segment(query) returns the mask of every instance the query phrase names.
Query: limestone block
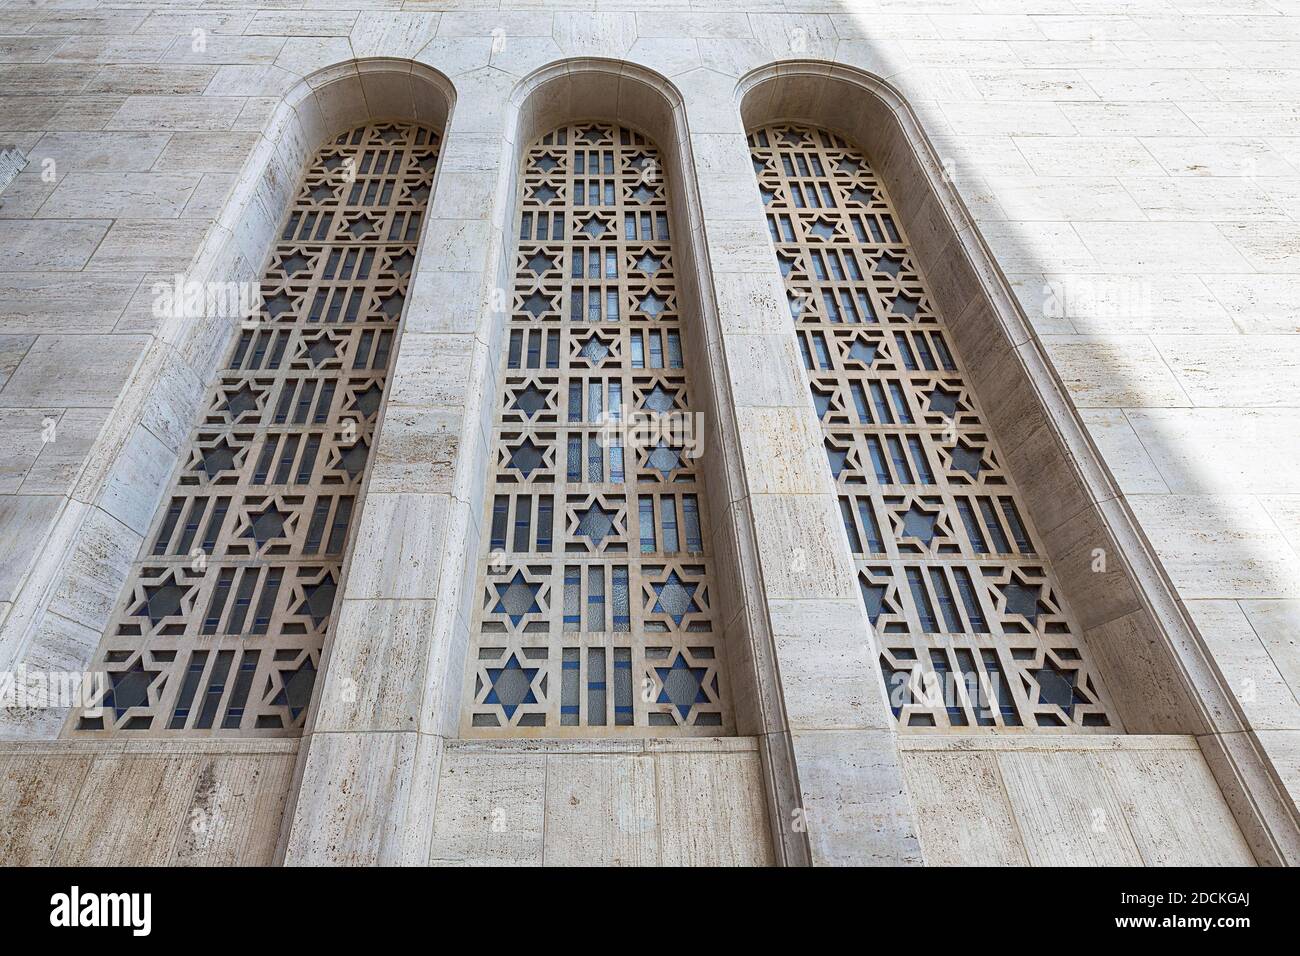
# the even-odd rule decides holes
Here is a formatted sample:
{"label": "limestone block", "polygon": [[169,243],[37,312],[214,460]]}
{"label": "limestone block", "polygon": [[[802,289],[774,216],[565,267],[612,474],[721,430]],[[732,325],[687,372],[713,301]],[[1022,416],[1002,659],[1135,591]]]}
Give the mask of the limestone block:
{"label": "limestone block", "polygon": [[757,494],[750,497],[763,576],[768,600],[811,598],[832,599],[858,598],[854,570],[849,556],[841,522],[830,495]]}
{"label": "limestone block", "polygon": [[[1231,601],[1188,601],[1187,608],[1230,692],[1244,713],[1249,726],[1257,730],[1300,730],[1300,706],[1296,700],[1295,689],[1284,676],[1276,660],[1238,603]],[[1278,656],[1295,670],[1295,656],[1292,652],[1288,661],[1285,652]],[[1276,638],[1272,648],[1283,650]]]}
{"label": "limestone block", "polygon": [[83,753],[40,758],[10,744],[0,757],[0,861],[6,866],[49,866],[54,860],[55,852],[71,812],[74,800],[91,765],[92,757]]}
{"label": "limestone block", "polygon": [[1124,807],[1110,784],[1097,757],[1089,752],[1001,752],[996,757],[1031,865],[1139,865],[1142,861],[1141,855],[1126,825]]}
{"label": "limestone block", "polygon": [[791,735],[802,795],[802,806],[814,865],[916,865],[921,863],[921,850],[911,816],[894,733],[847,731],[795,731]]}
{"label": "limestone block", "polygon": [[361,599],[430,599],[435,597],[438,578],[444,557],[440,546],[445,533],[450,498],[444,495],[371,493],[366,497],[349,567],[345,593],[347,597]]}
{"label": "limestone block", "polygon": [[1128,829],[1146,866],[1254,866],[1255,861],[1198,749],[1173,749],[1167,751],[1121,752],[1110,755],[1103,766],[1118,795]]}
{"label": "limestone block", "polygon": [[215,131],[231,129],[245,104],[243,97],[216,97],[181,95],[139,95],[129,95],[112,116],[109,128],[115,130],[140,130]]}
{"label": "limestone block", "polygon": [[425,494],[450,492],[462,427],[462,415],[459,409],[434,408],[390,404],[387,407],[379,436],[373,452],[369,487],[373,493],[396,493]]}
{"label": "limestone block", "polygon": [[[82,523],[65,570],[48,607],[52,611],[88,627],[102,632],[115,608],[132,561],[138,553],[142,542],[142,536],[101,509],[92,507]],[[30,551],[33,538],[27,538],[27,547]]]}
{"label": "limestone block", "polygon": [[445,753],[438,789],[438,804],[434,822],[431,858],[432,862],[468,865],[540,865],[543,860],[543,840],[546,792],[546,756],[537,754],[486,754],[454,748]]}
{"label": "limestone block", "polygon": [[0,261],[0,272],[57,271],[77,271],[84,267],[109,229],[110,223],[102,220],[34,221],[0,219],[0,245],[6,249],[6,254]]}
{"label": "limestone block", "polygon": [[[714,284],[721,330],[724,335],[743,334],[789,336],[790,326],[786,297],[779,275],[770,269],[769,274],[721,271],[715,273]],[[725,260],[717,263],[720,268],[725,268]]]}
{"label": "limestone block", "polygon": [[662,753],[655,756],[659,826],[660,864],[667,866],[767,866],[773,863],[761,764],[757,752],[739,753]]}
{"label": "limestone block", "polygon": [[34,545],[44,540],[62,502],[58,495],[0,495],[0,599],[12,600],[32,558]]}
{"label": "limestone block", "polygon": [[[1112,706],[1127,732],[1145,734],[1204,732],[1203,718],[1189,697],[1166,641],[1145,611],[1138,609],[1127,615],[1085,630],[1084,641],[1097,668]],[[1217,714],[1218,719],[1236,721],[1227,714]]]}
{"label": "limestone block", "polygon": [[[660,826],[656,793],[655,758],[643,755],[591,754],[555,754],[547,757],[543,857],[546,865],[658,865]],[[685,833],[685,828],[666,831],[674,836]]]}
{"label": "limestone block", "polygon": [[108,414],[105,409],[68,409],[58,419],[55,441],[44,443],[33,465],[28,469],[21,490],[26,494],[69,494],[75,478],[101,429]]}
{"label": "limestone block", "polygon": [[825,453],[818,427],[810,414],[806,402],[794,407],[763,407],[743,406],[736,409],[740,448],[743,456],[748,493],[756,495],[806,495],[823,494],[828,491]]}
{"label": "limestone block", "polygon": [[1183,599],[1300,598],[1300,560],[1291,551],[1277,526],[1254,497],[1239,495],[1146,495],[1130,497],[1130,504],[1163,565]]}
{"label": "limestone block", "polygon": [[777,654],[783,703],[790,727],[795,730],[834,729],[868,729],[887,730],[891,727],[870,628],[859,600],[774,601],[771,606],[772,635]]}
{"label": "limestone block", "polygon": [[908,789],[915,809],[918,832],[925,862],[928,866],[1021,866],[1029,863],[1013,811],[1006,796],[995,754],[977,752],[917,752],[904,752],[903,763]]}
{"label": "limestone block", "polygon": [[433,803],[442,749],[441,739],[413,733],[329,733],[313,733],[304,745],[309,747],[286,846],[285,863],[289,865],[414,865],[426,862],[433,823]]}
{"label": "limestone block", "polygon": [[398,731],[417,729],[421,718],[424,684],[419,677],[429,665],[430,645],[435,636],[434,625],[436,606],[435,601],[389,600],[382,601],[345,599],[339,604],[333,636],[327,652],[328,664],[324,684],[314,703],[314,731],[344,731],[375,730]]}
{"label": "limestone block", "polygon": [[1081,412],[1081,417],[1121,492],[1129,494],[1164,494],[1169,490],[1146,445],[1138,436],[1125,412],[1118,409],[1089,409]]}

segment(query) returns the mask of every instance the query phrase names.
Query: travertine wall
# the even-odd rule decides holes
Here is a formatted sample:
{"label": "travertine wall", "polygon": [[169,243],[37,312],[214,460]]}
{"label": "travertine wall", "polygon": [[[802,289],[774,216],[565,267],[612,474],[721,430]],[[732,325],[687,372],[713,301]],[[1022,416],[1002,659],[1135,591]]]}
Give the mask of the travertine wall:
{"label": "travertine wall", "polygon": [[[821,485],[800,483],[809,427],[775,408],[795,398],[767,385],[789,372],[767,346],[784,332],[782,298],[744,157],[736,92],[741,76],[780,59],[829,60],[883,77],[903,91],[996,262],[1010,278],[1033,330],[1082,418],[1118,493],[1097,504],[1160,559],[1143,570],[1167,600],[1154,613],[1184,623],[1173,659],[1206,662],[1177,682],[1217,693],[1201,746],[1243,820],[1267,804],[1283,830],[1300,792],[1300,505],[1300,445],[1295,434],[1300,194],[1300,20],[1267,0],[1220,5],[1034,0],[994,13],[986,3],[790,0],[715,13],[601,0],[514,11],[505,3],[354,0],[319,9],[309,0],[262,9],[233,0],[188,10],[123,0],[54,0],[46,5],[0,5],[0,143],[17,143],[33,161],[0,198],[0,666],[79,668],[91,656],[168,473],[225,330],[166,329],[151,310],[153,282],[183,272],[230,279],[258,273],[257,243],[306,143],[279,137],[285,95],[323,68],[367,57],[407,58],[446,76],[456,93],[431,224],[425,239],[374,479],[339,630],[354,638],[335,681],[363,660],[426,661],[429,675],[460,671],[455,645],[418,634],[452,634],[465,604],[461,555],[476,553],[483,410],[491,407],[493,318],[482,305],[500,277],[512,179],[511,94],[535,70],[574,56],[623,59],[665,76],[679,92],[704,218],[691,227],[713,270],[724,395],[733,399],[741,483],[727,500],[743,515],[764,503],[801,541],[735,541],[765,580],[763,626],[806,690],[775,706],[802,721],[799,769],[789,737],[763,726],[763,789],[780,807],[777,843],[828,861],[848,845],[857,859],[934,860],[934,826],[912,743],[899,759],[893,733],[841,705],[873,700],[868,642],[810,646],[809,634],[850,635],[852,605],[827,589],[844,560],[819,527]],[[356,703],[329,696],[321,708],[325,770],[305,769],[314,794],[330,794],[348,767],[386,765],[373,798],[403,821],[443,821],[446,806],[406,804],[412,782],[442,779],[471,753],[444,739],[449,696],[426,702],[423,682],[397,700],[376,675]],[[895,812],[873,843],[814,833],[810,851],[789,835],[780,784],[794,780],[856,840],[871,828],[855,794],[890,805],[904,796],[904,769],[916,823]],[[57,760],[56,815],[100,792],[65,783],[77,759],[32,743],[34,757],[9,756],[5,780],[20,786],[24,761]],[[1146,675],[1153,650],[1120,626],[1102,636],[1113,668]],[[62,715],[3,721],[3,735],[41,739],[57,735]],[[1250,838],[1262,861],[1288,857],[1295,833]],[[428,859],[439,839],[424,826],[396,858]],[[357,859],[375,859],[374,836],[342,828],[358,840]],[[410,463],[451,462],[410,486]],[[388,643],[360,625],[391,612]],[[1143,861],[1155,862],[1159,843],[1133,838]],[[250,168],[273,172],[270,186],[240,181]],[[307,821],[330,816],[323,804],[294,808]],[[793,573],[788,546],[803,547],[807,563]],[[820,681],[798,672],[815,649]],[[232,254],[217,256],[213,239],[234,237]]]}
{"label": "travertine wall", "polygon": [[297,748],[296,741],[190,741],[0,743],[0,865],[144,866],[223,865],[268,866],[272,861]]}
{"label": "travertine wall", "polygon": [[1003,866],[1250,866],[1256,860],[1239,830],[1194,737],[1136,736],[1061,737],[1046,741],[1029,738],[905,738],[903,760],[926,865]]}

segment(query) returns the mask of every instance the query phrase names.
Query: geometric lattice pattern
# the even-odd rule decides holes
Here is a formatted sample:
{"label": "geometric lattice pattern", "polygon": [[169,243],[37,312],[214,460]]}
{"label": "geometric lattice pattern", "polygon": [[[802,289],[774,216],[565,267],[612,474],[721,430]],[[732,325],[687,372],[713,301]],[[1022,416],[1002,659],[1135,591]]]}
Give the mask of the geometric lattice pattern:
{"label": "geometric lattice pattern", "polygon": [[862,154],[837,136],[820,129],[782,123],[751,131],[750,147],[817,415],[822,422],[826,455],[837,486],[841,516],[855,560],[860,590],[882,651],[880,660],[895,718],[908,729],[1117,730],[1037,537],[944,328],[887,195]]}
{"label": "geometric lattice pattern", "polygon": [[317,153],[297,191],[262,281],[262,307],[242,328],[183,456],[170,493],[154,521],[93,666],[108,673],[101,717],[74,713],[70,731],[297,735],[303,726],[334,607],[428,200],[438,151],[438,135],[421,125],[383,124],[345,132]]}
{"label": "geometric lattice pattern", "polygon": [[523,157],[510,319],[506,333],[488,482],[485,547],[479,580],[462,729],[466,736],[585,736],[731,733],[732,722],[725,694],[709,557],[707,505],[694,462],[698,441],[683,347],[667,195],[654,145],[632,130],[596,123],[562,127],[536,141]]}

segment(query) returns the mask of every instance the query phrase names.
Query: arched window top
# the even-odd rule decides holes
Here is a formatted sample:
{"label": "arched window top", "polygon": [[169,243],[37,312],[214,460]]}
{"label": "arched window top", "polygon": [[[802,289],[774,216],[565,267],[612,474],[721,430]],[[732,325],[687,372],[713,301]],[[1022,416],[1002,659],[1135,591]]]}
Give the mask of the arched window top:
{"label": "arched window top", "polygon": [[343,132],[314,154],[285,217],[251,312],[237,311],[241,322],[232,348],[183,452],[170,491],[156,516],[100,648],[95,668],[108,674],[99,707],[73,714],[70,731],[297,735],[304,724],[325,639],[332,623],[342,568],[361,503],[360,496],[438,157],[439,135],[427,126],[382,122]]}
{"label": "arched window top", "polygon": [[1034,529],[939,314],[883,184],[861,152],[833,132],[805,125],[781,123],[757,127],[748,134],[752,157],[831,470],[835,479],[843,523],[856,563],[860,590],[881,648],[880,660],[895,717],[907,729],[1118,730],[1100,684]]}
{"label": "arched window top", "polygon": [[708,509],[695,458],[701,437],[694,427],[689,357],[685,353],[668,194],[655,144],[632,130],[599,121],[564,125],[538,138],[522,155],[511,311],[506,332],[487,497],[486,538],[480,569],[463,727],[467,735],[595,736],[729,733],[733,722],[723,683],[721,627],[710,568]]}

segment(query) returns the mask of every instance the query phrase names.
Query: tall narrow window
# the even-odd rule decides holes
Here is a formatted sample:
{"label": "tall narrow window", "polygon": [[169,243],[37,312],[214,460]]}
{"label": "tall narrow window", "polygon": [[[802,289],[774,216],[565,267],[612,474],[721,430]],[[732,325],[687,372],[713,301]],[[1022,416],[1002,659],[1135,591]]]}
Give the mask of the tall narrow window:
{"label": "tall narrow window", "polygon": [[240,331],[183,456],[175,481],[152,526],[100,650],[97,666],[109,679],[101,708],[74,714],[72,730],[293,735],[302,729],[334,607],[410,279],[439,147],[435,132],[415,125],[383,124],[344,132],[314,156],[285,220],[261,286],[262,306]]}
{"label": "tall narrow window", "polygon": [[522,159],[511,319],[506,332],[486,510],[488,535],[479,579],[464,726],[467,735],[594,735],[730,732],[731,720],[724,689],[708,549],[708,510],[695,465],[699,442],[683,345],[667,193],[654,145],[634,131],[597,123],[563,127],[534,142]]}
{"label": "tall narrow window", "polygon": [[783,123],[754,130],[748,138],[816,413],[822,422],[827,459],[836,482],[845,532],[855,556],[860,590],[881,647],[881,661],[894,715],[905,728],[1114,730],[1097,681],[1029,519],[964,374],[884,189],[862,154],[828,131]]}

